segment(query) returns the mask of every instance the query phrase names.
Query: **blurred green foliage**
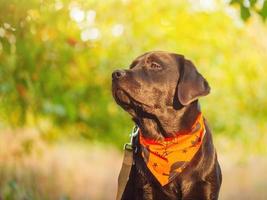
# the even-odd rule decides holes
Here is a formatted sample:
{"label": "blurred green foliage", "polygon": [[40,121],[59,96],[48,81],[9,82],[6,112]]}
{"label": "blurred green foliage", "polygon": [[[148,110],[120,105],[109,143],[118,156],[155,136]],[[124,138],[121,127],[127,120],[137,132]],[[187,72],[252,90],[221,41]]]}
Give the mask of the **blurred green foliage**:
{"label": "blurred green foliage", "polygon": [[267,0],[231,0],[230,3],[231,4],[235,5],[239,5],[240,11],[240,15],[243,20],[248,20],[252,13],[256,13],[262,17],[263,21],[265,21],[267,17]]}
{"label": "blurred green foliage", "polygon": [[263,145],[266,140],[265,133],[267,129],[266,121],[267,115],[266,101],[267,97],[265,90],[267,84],[266,59],[267,42],[266,37],[266,26],[255,16],[250,18],[250,22],[243,22],[238,15],[238,11],[220,1],[204,1],[210,3],[198,3],[194,1],[181,1],[171,0],[167,1],[107,0],[103,1],[91,0],[86,1],[82,0],[0,0],[0,99],[1,127],[33,126],[38,128],[44,138],[52,141],[62,137],[71,138],[82,138],[90,140],[99,140],[120,145],[127,140],[128,134],[133,125],[128,115],[117,106],[112,98],[111,91],[111,74],[114,69],[127,67],[134,58],[146,51],[155,50],[165,50],[181,53],[193,61],[211,85],[212,93],[201,102],[203,110],[216,134],[225,135],[245,144],[249,148],[257,144],[264,149]]}

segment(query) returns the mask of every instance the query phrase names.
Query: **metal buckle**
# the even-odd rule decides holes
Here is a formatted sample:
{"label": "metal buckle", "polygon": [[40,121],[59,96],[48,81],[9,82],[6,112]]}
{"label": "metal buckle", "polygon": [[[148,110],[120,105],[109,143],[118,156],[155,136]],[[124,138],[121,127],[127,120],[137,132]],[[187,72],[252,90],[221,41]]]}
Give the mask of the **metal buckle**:
{"label": "metal buckle", "polygon": [[136,124],[133,128],[131,133],[130,134],[130,143],[126,143],[124,144],[124,148],[122,149],[127,150],[133,150],[133,144],[132,146],[133,142],[133,137],[134,137],[138,134],[139,130],[139,128]]}
{"label": "metal buckle", "polygon": [[136,124],[132,130],[131,134],[130,135],[131,139],[130,137],[130,143],[133,144],[133,137],[134,137],[138,134],[139,130],[139,128]]}
{"label": "metal buckle", "polygon": [[132,131],[131,136],[133,137],[137,135],[139,131],[139,127],[136,125],[135,125]]}
{"label": "metal buckle", "polygon": [[124,150],[131,150],[129,151],[133,150],[132,144],[130,143],[125,143],[124,146]]}

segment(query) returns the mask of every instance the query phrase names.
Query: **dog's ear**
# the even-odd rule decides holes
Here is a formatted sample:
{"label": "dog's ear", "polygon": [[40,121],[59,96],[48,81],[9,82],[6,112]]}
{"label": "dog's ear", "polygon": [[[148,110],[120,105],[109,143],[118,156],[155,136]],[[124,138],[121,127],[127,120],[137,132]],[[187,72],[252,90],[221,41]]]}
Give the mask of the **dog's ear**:
{"label": "dog's ear", "polygon": [[178,83],[177,89],[178,91],[176,93],[181,104],[185,106],[185,105],[189,105],[189,104],[197,99],[201,96],[205,96],[210,93],[210,88],[208,83],[202,75],[198,72],[196,68],[192,62],[183,58],[183,59],[182,63],[180,60],[180,68],[179,66],[180,72],[180,77]]}

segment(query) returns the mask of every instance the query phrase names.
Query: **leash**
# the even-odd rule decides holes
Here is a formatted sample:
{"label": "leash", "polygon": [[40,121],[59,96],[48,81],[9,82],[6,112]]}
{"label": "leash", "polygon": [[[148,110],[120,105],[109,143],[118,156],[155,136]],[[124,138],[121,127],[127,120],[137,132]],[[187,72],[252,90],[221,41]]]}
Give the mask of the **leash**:
{"label": "leash", "polygon": [[116,200],[121,200],[121,199],[127,183],[128,182],[131,169],[131,168],[133,164],[133,138],[138,135],[139,130],[138,126],[135,125],[130,135],[130,143],[126,143],[124,146],[124,153],[122,166],[119,174],[118,181],[118,186]]}

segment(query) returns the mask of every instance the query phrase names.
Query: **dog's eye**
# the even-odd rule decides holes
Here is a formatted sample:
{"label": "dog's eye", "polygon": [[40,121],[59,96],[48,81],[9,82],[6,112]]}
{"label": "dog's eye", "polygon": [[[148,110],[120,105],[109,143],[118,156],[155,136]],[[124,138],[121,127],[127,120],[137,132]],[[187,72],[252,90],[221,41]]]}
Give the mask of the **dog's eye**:
{"label": "dog's eye", "polygon": [[154,62],[152,62],[150,66],[152,69],[161,69],[161,66],[158,64]]}

